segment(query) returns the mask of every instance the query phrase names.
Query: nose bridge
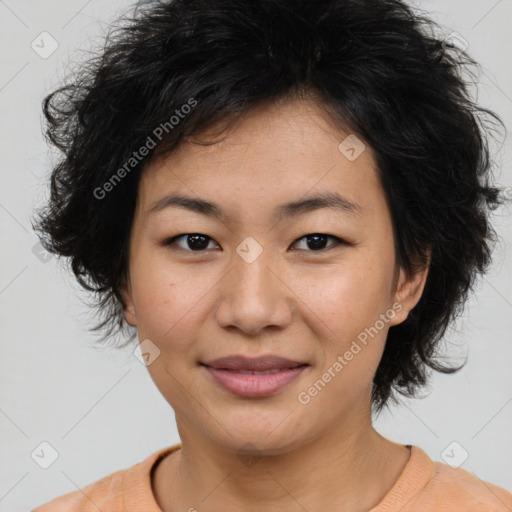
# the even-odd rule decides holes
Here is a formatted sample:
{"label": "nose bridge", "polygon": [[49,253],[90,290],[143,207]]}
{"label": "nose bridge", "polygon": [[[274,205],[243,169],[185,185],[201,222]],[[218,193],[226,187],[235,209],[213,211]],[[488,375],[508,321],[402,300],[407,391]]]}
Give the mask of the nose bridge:
{"label": "nose bridge", "polygon": [[272,292],[273,286],[271,282],[275,277],[270,268],[270,251],[268,250],[263,252],[253,259],[248,260],[238,254],[234,259],[235,286],[237,282],[241,285],[238,293],[246,291],[248,295],[253,295],[257,292],[258,294],[263,291]]}
{"label": "nose bridge", "polygon": [[238,300],[254,302],[253,307],[257,305],[255,301],[261,302],[257,307],[261,308],[265,306],[270,307],[275,298],[276,293],[279,293],[274,282],[276,278],[274,274],[270,269],[272,264],[272,257],[271,250],[267,248],[264,249],[254,238],[248,236],[237,248],[233,260],[234,266],[231,287]]}
{"label": "nose bridge", "polygon": [[276,275],[276,263],[270,250],[266,250],[253,239],[246,239],[237,248],[233,256],[232,269],[223,284],[223,289],[220,297],[221,303],[217,310],[218,320],[223,326],[234,325],[242,330],[254,333],[268,325],[278,325],[282,326],[291,318],[286,293],[286,289]]}

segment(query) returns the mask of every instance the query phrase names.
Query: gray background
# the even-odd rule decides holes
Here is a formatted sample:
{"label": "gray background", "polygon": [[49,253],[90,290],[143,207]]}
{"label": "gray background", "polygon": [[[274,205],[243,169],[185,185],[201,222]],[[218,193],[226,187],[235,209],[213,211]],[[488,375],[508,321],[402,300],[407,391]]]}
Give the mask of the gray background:
{"label": "gray background", "polygon": [[[49,154],[41,133],[41,99],[61,80],[86,51],[98,43],[107,24],[132,4],[126,1],[72,0],[0,0],[0,131],[0,224],[2,243],[0,274],[0,328],[1,338],[0,379],[0,511],[20,512],[86,485],[106,475],[139,462],[158,449],[179,442],[172,410],[153,384],[144,366],[127,350],[119,352],[96,350],[90,346],[94,338],[86,330],[91,321],[81,300],[83,293],[56,259],[32,252],[37,239],[28,222],[34,206],[41,204],[47,194],[46,181],[53,157]],[[492,271],[477,287],[464,315],[446,337],[447,352],[458,360],[468,353],[469,363],[458,375],[435,375],[423,400],[405,400],[402,405],[382,414],[374,424],[382,434],[398,442],[420,445],[434,460],[442,460],[446,453],[461,459],[468,454],[461,467],[490,482],[512,490],[512,374],[510,370],[512,358],[512,226],[510,207],[497,210],[494,224],[502,240],[497,247]],[[414,2],[443,24],[446,35],[455,31],[469,43],[469,51],[483,66],[478,93],[479,103],[499,112],[508,127],[512,117],[512,76],[510,64],[512,0],[431,0]],[[512,194],[511,143],[508,137],[498,156],[499,180]],[[42,469],[30,456],[43,440],[52,444],[59,456],[48,469]],[[59,46],[50,56],[52,40],[40,32],[48,32]],[[39,44],[39,55],[30,45]]]}

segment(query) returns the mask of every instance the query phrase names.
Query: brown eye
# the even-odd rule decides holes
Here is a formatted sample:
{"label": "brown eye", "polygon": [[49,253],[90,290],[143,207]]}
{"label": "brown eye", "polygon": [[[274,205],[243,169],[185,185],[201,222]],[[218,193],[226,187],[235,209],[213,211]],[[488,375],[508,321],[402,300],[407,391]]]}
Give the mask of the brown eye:
{"label": "brown eye", "polygon": [[[167,246],[175,244],[181,249],[191,252],[199,252],[203,251],[208,248],[209,241],[213,241],[213,239],[204,234],[198,233],[190,233],[186,234],[182,234],[171,238],[163,243]],[[184,243],[185,244],[181,245],[176,242],[180,239],[184,239]]]}
{"label": "brown eye", "polygon": [[[297,240],[294,244],[304,240],[307,248],[310,249],[308,252],[318,252],[326,250],[333,246],[345,243],[343,240],[336,236],[319,233],[312,234],[306,235],[305,236]],[[328,238],[335,240],[335,243],[330,245],[326,247]],[[301,250],[306,250],[302,248]]]}

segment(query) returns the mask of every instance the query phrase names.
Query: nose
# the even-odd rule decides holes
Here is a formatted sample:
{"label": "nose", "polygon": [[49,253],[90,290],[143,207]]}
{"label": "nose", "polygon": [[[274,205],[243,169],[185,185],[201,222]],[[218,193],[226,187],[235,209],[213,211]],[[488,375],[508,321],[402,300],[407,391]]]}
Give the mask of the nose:
{"label": "nose", "polygon": [[284,328],[291,322],[293,313],[293,293],[279,274],[279,268],[266,257],[264,252],[255,260],[249,263],[237,254],[234,255],[233,267],[226,277],[220,283],[219,303],[216,312],[216,320],[220,326],[226,328],[230,327],[237,328],[247,334],[256,335],[266,328]]}

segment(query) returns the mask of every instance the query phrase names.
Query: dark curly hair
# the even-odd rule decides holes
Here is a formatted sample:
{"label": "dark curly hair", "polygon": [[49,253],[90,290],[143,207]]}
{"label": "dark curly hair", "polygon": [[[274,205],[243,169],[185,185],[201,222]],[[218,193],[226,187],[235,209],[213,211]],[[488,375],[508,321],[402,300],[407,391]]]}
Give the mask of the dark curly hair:
{"label": "dark curly hair", "polygon": [[85,62],[67,83],[47,96],[43,105],[49,141],[63,153],[51,174],[51,196],[32,224],[46,250],[70,259],[72,270],[82,287],[95,294],[92,303],[101,319],[91,330],[103,332],[102,345],[120,334],[129,338],[115,347],[124,347],[136,339],[136,330],[124,321],[122,291],[127,281],[129,239],[140,175],[155,157],[172,153],[186,138],[200,134],[220,120],[228,125],[257,105],[291,97],[312,97],[335,125],[362,138],[373,150],[391,213],[398,262],[407,272],[430,266],[422,297],[404,322],[390,328],[383,356],[374,378],[372,405],[377,412],[398,393],[412,397],[428,380],[429,368],[449,374],[460,369],[441,365],[438,346],[448,326],[461,312],[478,273],[486,272],[497,236],[489,221],[490,212],[505,201],[501,189],[493,185],[488,134],[503,123],[496,114],[475,104],[468,89],[476,62],[460,47],[440,34],[437,23],[398,0],[178,0],[171,2],[144,2],[110,29],[103,50]]}

